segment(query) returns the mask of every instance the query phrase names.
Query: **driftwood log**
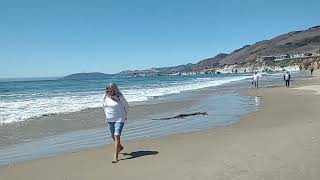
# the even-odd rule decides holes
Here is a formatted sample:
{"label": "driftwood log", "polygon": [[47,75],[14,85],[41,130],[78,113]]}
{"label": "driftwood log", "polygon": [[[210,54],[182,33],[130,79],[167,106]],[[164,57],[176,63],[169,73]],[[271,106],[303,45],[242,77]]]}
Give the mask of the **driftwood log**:
{"label": "driftwood log", "polygon": [[208,115],[207,112],[196,112],[194,113],[180,114],[176,116],[172,117],[161,118],[157,119],[151,119],[154,120],[164,120],[177,119],[186,117],[190,116],[203,115]]}

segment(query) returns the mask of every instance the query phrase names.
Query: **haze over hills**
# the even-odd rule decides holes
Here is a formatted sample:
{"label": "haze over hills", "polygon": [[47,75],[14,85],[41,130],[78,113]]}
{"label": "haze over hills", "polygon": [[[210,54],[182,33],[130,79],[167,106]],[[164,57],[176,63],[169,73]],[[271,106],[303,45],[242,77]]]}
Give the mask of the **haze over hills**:
{"label": "haze over hills", "polygon": [[[262,56],[275,56],[288,54],[293,53],[315,53],[320,54],[320,26],[315,26],[308,29],[299,31],[295,31],[280,35],[269,40],[263,40],[256,43],[252,45],[246,45],[234,51],[229,54],[221,53],[213,57],[202,60],[195,64],[190,63],[183,65],[174,66],[170,67],[154,68],[143,70],[129,70],[118,73],[118,75],[129,75],[129,76],[142,74],[153,75],[169,73],[182,72],[195,71],[216,67],[233,64],[241,63],[252,62],[256,61],[257,57]],[[97,78],[102,78],[111,75],[100,73],[75,73],[64,78],[67,79],[80,79],[84,78],[88,79]]]}

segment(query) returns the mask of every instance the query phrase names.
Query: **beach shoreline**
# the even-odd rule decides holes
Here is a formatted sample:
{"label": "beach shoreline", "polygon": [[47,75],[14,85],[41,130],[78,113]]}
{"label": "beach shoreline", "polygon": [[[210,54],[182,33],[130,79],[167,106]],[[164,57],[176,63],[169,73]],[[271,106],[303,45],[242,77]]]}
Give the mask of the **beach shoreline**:
{"label": "beach shoreline", "polygon": [[[68,133],[74,131],[101,128],[106,127],[104,111],[101,107],[101,101],[105,84],[105,80],[92,81],[94,82],[80,81],[73,82],[54,81],[47,84],[57,88],[53,91],[63,92],[56,95],[50,93],[49,89],[37,87],[38,82],[30,82],[35,88],[38,92],[22,95],[18,93],[9,94],[10,92],[1,96],[1,103],[0,112],[1,116],[0,121],[0,149],[7,146],[36,140],[40,138]],[[197,104],[199,100],[194,95],[198,96],[205,89],[213,89],[217,91],[225,85],[228,87],[235,79],[235,83],[249,77],[245,76],[226,75],[224,76],[216,75],[198,75],[187,77],[173,77],[156,79],[147,77],[132,79],[128,78],[116,79],[123,82],[121,87],[130,104],[130,111],[128,119],[131,121],[149,119],[174,115]],[[14,83],[8,83],[6,89],[13,88]],[[78,86],[83,88],[92,87],[84,91],[81,88],[73,89]],[[27,86],[28,84],[17,82],[21,86]],[[139,82],[139,87],[134,86],[135,81]],[[134,97],[138,101],[129,101]],[[19,119],[23,116],[29,118],[23,119]],[[102,88],[100,93],[96,90]],[[71,93],[68,91],[76,91],[76,93]],[[47,82],[39,82],[45,85]],[[176,87],[171,87],[174,83]],[[79,93],[77,89],[81,89]],[[9,123],[1,123],[7,121]],[[21,99],[16,98],[21,96]],[[146,100],[141,101],[141,98]],[[190,84],[194,82],[192,86]],[[49,94],[46,94],[47,90]]]}
{"label": "beach shoreline", "polygon": [[[106,128],[105,119],[103,111],[101,107],[96,108],[89,108],[74,112],[54,114],[48,114],[27,119],[23,121],[14,122],[0,125],[0,149],[7,146],[30,142],[46,137],[59,135],[76,131],[101,128]],[[200,100],[205,96],[218,96],[227,92],[238,93],[243,96],[246,96],[246,90],[248,86],[251,86],[251,79],[247,79],[242,81],[223,84],[224,85],[215,86],[207,88],[203,88],[191,91],[187,91],[177,94],[163,96],[151,99],[148,101],[130,104],[130,111],[128,119],[131,121],[144,120],[174,116],[180,113],[190,113],[193,106],[197,106]],[[266,74],[267,78],[262,81],[262,86],[273,86],[280,83],[281,79],[281,75],[277,74]],[[197,109],[193,108],[192,113],[205,110],[202,109]],[[298,73],[296,78],[300,79],[302,73]],[[274,80],[276,76],[277,80]]]}
{"label": "beach shoreline", "polygon": [[[122,139],[127,140],[145,138],[151,138],[196,131],[217,127],[227,126],[238,121],[241,115],[256,110],[257,104],[253,98],[248,96],[243,96],[230,90],[231,85],[218,88],[223,91],[217,93],[215,88],[199,90],[182,94],[171,98],[160,103],[149,102],[148,104],[131,107],[131,115],[139,113],[145,119],[133,120],[130,115],[130,119],[126,124]],[[80,113],[75,117],[84,118],[92,117],[93,120],[101,121],[101,127],[98,128],[78,130],[36,139],[30,139],[30,141],[1,148],[0,144],[0,165],[7,164],[15,164],[21,162],[45,157],[49,157],[69,152],[75,152],[86,149],[112,143],[108,130],[103,117],[99,118],[93,112],[87,111],[93,116],[88,116]],[[207,112],[207,115],[196,116],[166,120],[156,120],[160,118],[172,117],[180,114],[191,113],[195,112]],[[55,125],[49,124],[51,129],[58,129]],[[32,129],[38,130],[37,123]],[[224,112],[227,107],[231,111]],[[38,123],[47,123],[44,121],[37,121]],[[37,131],[31,133],[38,135]],[[63,124],[74,122],[67,121]],[[69,127],[65,126],[62,130]],[[74,123],[77,123],[77,118]],[[6,133],[3,130],[2,134]],[[15,136],[18,137],[16,132]]]}
{"label": "beach shoreline", "polygon": [[[145,138],[137,140],[124,142],[126,155],[121,155],[119,163],[111,164],[113,145],[108,145],[72,153],[67,153],[52,157],[18,163],[12,167],[0,167],[0,175],[6,179],[103,179],[107,178],[116,179],[159,179],[172,178],[187,179],[307,179],[319,179],[320,158],[320,134],[318,130],[320,126],[317,108],[320,104],[320,96],[313,91],[293,88],[274,87],[262,89],[258,91],[249,90],[248,94],[252,96],[261,96],[263,101],[258,111],[244,115],[239,122],[227,127],[215,128],[198,132],[169,135],[164,137],[151,139]],[[315,76],[301,82],[299,87],[311,87],[320,83]]]}

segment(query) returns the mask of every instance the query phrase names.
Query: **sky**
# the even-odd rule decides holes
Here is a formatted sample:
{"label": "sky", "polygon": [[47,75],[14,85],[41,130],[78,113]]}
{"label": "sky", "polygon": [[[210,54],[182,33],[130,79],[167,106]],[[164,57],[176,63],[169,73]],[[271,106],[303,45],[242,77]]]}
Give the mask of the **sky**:
{"label": "sky", "polygon": [[227,53],[246,45],[292,31],[306,29],[313,26],[320,25],[320,0],[314,0],[163,0],[53,0],[0,0],[0,78],[37,77],[59,77],[74,73],[85,72],[92,72],[115,73],[125,70],[146,69],[154,67],[163,67],[190,63],[194,63],[222,52]]}

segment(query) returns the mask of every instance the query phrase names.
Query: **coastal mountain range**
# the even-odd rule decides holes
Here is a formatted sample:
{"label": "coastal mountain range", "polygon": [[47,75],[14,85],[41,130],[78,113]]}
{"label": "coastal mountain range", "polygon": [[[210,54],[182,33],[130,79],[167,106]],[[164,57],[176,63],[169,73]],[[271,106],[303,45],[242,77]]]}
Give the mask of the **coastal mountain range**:
{"label": "coastal mountain range", "polygon": [[234,51],[219,61],[219,65],[233,64],[236,63],[254,61],[256,60],[258,56],[275,56],[288,54],[293,53],[313,53],[320,50],[320,26],[316,26],[310,28],[306,30],[289,32],[289,33],[278,36],[269,40],[265,40],[257,42],[252,45],[247,45],[239,49]]}
{"label": "coastal mountain range", "polygon": [[[314,53],[320,54],[320,25],[303,30],[299,31],[295,31],[280,35],[268,40],[263,40],[255,43],[251,45],[246,45],[240,48],[235,50],[229,54],[225,53],[220,53],[213,57],[202,60],[195,64],[190,63],[188,64],[169,67],[155,68],[148,69],[144,70],[133,70],[123,71],[117,74],[119,75],[130,75],[128,76],[143,74],[151,75],[155,75],[161,73],[167,73],[184,72],[197,71],[202,70],[207,68],[220,67],[227,65],[251,62],[253,62],[260,56],[275,56],[288,54],[311,53],[316,54]],[[64,79],[74,79],[91,78],[95,77],[100,78],[111,75],[100,73],[77,73],[64,77]]]}

